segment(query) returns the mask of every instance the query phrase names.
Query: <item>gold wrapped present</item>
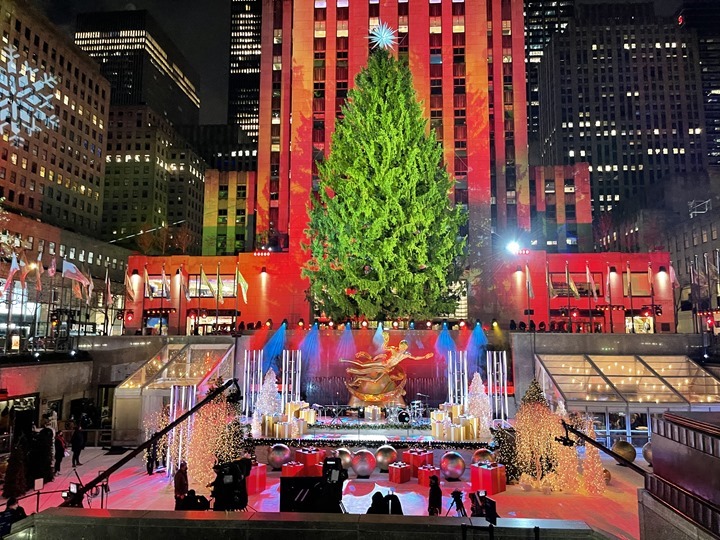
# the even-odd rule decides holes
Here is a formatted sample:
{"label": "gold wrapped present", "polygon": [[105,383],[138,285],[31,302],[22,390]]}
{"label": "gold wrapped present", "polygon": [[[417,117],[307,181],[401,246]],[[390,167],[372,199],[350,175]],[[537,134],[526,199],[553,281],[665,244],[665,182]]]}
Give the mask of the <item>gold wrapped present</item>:
{"label": "gold wrapped present", "polygon": [[453,423],[458,424],[460,423],[459,417],[463,414],[463,405],[459,404],[453,404],[451,407],[450,412]]}
{"label": "gold wrapped present", "polygon": [[274,428],[276,421],[276,417],[273,415],[262,415],[262,432],[263,436],[268,437],[273,437],[275,432]]}
{"label": "gold wrapped present", "polygon": [[465,428],[459,425],[452,424],[454,425],[450,426],[449,440],[453,442],[458,442],[464,440],[465,436]]}
{"label": "gold wrapped present", "polygon": [[305,408],[300,410],[300,419],[305,420],[306,424],[311,425],[316,423],[317,419],[316,414],[317,414],[315,409]]}
{"label": "gold wrapped present", "polygon": [[444,436],[443,435],[443,429],[444,427],[442,422],[435,421],[431,421],[431,435],[437,440],[443,440]]}
{"label": "gold wrapped present", "polygon": [[308,407],[308,403],[301,401],[293,401],[287,403],[286,406],[285,412],[288,418],[299,417],[299,411]]}
{"label": "gold wrapped present", "polygon": [[380,407],[372,405],[365,407],[365,420],[372,422],[376,422],[380,421],[381,417],[381,411]]}
{"label": "gold wrapped present", "polygon": [[441,411],[444,411],[449,414],[453,405],[452,403],[447,402],[439,405],[439,407]]}
{"label": "gold wrapped present", "polygon": [[302,436],[307,433],[307,422],[303,419],[297,419],[295,422],[297,423],[298,429],[298,436]]}
{"label": "gold wrapped present", "polygon": [[460,418],[460,424],[465,430],[465,435],[467,439],[476,439],[479,425],[479,419],[471,415],[461,415]]}
{"label": "gold wrapped present", "polygon": [[290,422],[279,422],[274,425],[275,433],[275,438],[287,439],[292,437],[292,430]]}
{"label": "gold wrapped present", "polygon": [[443,422],[446,418],[446,412],[441,410],[435,410],[430,413],[430,416],[432,421]]}

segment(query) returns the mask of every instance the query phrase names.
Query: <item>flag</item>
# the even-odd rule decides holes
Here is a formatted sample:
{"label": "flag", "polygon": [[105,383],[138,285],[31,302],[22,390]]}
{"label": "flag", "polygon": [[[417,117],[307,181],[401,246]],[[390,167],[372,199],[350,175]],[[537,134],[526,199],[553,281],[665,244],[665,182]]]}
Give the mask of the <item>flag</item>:
{"label": "flag", "polygon": [[[239,270],[239,269],[236,265],[236,281],[237,287],[239,287],[241,291],[243,298],[245,304],[247,304],[247,293],[249,285]],[[237,289],[236,294],[237,296]]]}
{"label": "flag", "polygon": [[149,277],[147,269],[147,265],[144,268],[144,296],[148,298],[153,298],[152,290],[150,284]]}
{"label": "flag", "polygon": [[125,293],[126,299],[130,301],[130,302],[134,302],[134,291],[131,279],[129,274],[125,274],[125,278],[124,282],[125,286]]}
{"label": "flag", "polygon": [[170,283],[165,272],[165,266],[163,263],[161,279],[162,283],[161,287],[162,287],[161,293],[163,298],[167,299],[170,298]]}
{"label": "flag", "polygon": [[673,289],[679,287],[679,283],[677,279],[676,273],[673,266],[671,265],[670,264],[669,269],[669,270],[671,285]]}
{"label": "flag", "polygon": [[10,267],[6,281],[3,288],[3,296],[10,288],[13,282],[13,278],[16,272],[20,270],[20,267],[15,253],[13,253]]}
{"label": "flag", "polygon": [[608,262],[606,269],[606,273],[605,296],[605,300],[609,305],[611,301],[611,293],[610,266]]}
{"label": "flag", "polygon": [[73,281],[72,286],[72,292],[74,297],[80,300],[82,300],[83,297],[82,292],[81,285],[79,281]]}
{"label": "flag", "polygon": [[21,285],[23,290],[26,289],[26,277],[31,270],[24,249],[20,254],[19,264],[20,268],[20,279]]}
{"label": "flag", "polygon": [[550,275],[549,268],[549,262],[546,266],[546,280],[548,291],[549,296],[552,300],[552,298],[557,298],[558,294],[555,290],[553,286],[552,279]]}
{"label": "flag", "polygon": [[[187,302],[191,302],[191,297],[188,285],[185,280],[183,269],[183,265],[181,265],[179,269],[179,273],[180,277],[182,291],[184,295]],[[189,275],[188,278],[189,281]]]}
{"label": "flag", "polygon": [[629,261],[627,261],[626,268],[626,275],[628,291],[628,296],[632,298],[632,291],[631,274],[630,265]]}
{"label": "flag", "polygon": [[105,287],[105,306],[110,308],[113,304],[113,299],[111,289],[111,283],[109,277],[109,270],[106,266]]}
{"label": "flag", "polygon": [[70,279],[76,281],[85,286],[89,286],[89,281],[87,277],[72,263],[68,262],[67,260],[63,260],[63,264],[62,277]]}
{"label": "flag", "polygon": [[595,283],[591,272],[590,271],[588,263],[586,261],[586,278],[588,285],[590,288],[590,292],[588,296],[592,294],[593,299],[596,304],[598,300],[597,293]]}
{"label": "flag", "polygon": [[51,264],[48,270],[48,273],[49,277],[54,278],[57,268],[56,259],[55,255],[51,260]]}
{"label": "flag", "polygon": [[42,291],[42,282],[41,277],[45,270],[42,261],[42,252],[39,252],[37,260],[36,279],[36,291],[38,292]]}
{"label": "flag", "polygon": [[211,294],[211,296],[215,297],[215,293],[216,294],[214,289],[210,283],[205,273],[202,264],[200,268],[201,270],[201,284],[208,288]]}
{"label": "flag", "polygon": [[88,269],[88,276],[90,276],[89,281],[89,283],[87,287],[87,297],[86,302],[87,306],[91,306],[91,299],[94,288],[94,283],[91,275]]}
{"label": "flag", "polygon": [[572,294],[575,299],[579,299],[580,295],[575,283],[570,274],[569,269],[568,263],[566,261],[565,275],[566,273],[566,282],[569,290]]}
{"label": "flag", "polygon": [[534,299],[534,296],[535,297],[531,279],[528,263],[525,266],[526,281],[526,285],[527,293],[529,299]]}
{"label": "flag", "polygon": [[651,294],[654,294],[654,290],[652,265],[651,262],[648,262],[648,268],[647,273],[648,283],[650,288]]}
{"label": "flag", "polygon": [[223,289],[221,277],[220,272],[220,266],[219,262],[217,266],[216,281],[216,287],[217,285],[216,294],[217,294],[216,298],[219,304],[224,303],[224,298],[222,290]]}

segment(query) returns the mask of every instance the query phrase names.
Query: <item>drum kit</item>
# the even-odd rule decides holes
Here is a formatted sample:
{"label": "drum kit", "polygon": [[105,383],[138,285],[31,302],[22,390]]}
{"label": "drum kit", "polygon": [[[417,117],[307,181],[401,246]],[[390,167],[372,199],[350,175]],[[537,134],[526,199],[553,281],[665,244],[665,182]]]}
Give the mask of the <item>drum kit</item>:
{"label": "drum kit", "polygon": [[[395,403],[389,404],[386,410],[386,417],[389,423],[414,423],[419,421],[424,417],[427,406],[420,400],[411,401],[408,407],[402,407]],[[426,398],[429,396],[418,393],[418,395]]]}

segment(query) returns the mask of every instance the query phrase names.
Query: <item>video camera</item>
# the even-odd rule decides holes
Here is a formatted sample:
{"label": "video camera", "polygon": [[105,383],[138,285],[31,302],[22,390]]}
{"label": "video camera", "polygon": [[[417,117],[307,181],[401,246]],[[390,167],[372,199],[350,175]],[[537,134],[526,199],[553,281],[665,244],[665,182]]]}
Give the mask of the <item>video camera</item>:
{"label": "video camera", "polygon": [[249,459],[242,459],[236,461],[214,465],[213,469],[216,474],[215,480],[211,484],[213,489],[211,495],[215,500],[213,507],[214,510],[245,510],[248,500],[245,478],[249,475],[252,463]]}

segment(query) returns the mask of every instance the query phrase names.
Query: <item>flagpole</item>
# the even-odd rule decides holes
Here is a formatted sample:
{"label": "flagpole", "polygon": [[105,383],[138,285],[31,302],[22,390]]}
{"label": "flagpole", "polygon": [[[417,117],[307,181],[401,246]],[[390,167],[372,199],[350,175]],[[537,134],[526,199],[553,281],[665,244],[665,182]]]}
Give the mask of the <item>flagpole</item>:
{"label": "flagpole", "polygon": [[695,333],[699,333],[698,322],[698,316],[695,299],[696,295],[695,293],[696,289],[695,278],[694,266],[695,262],[691,260],[690,269],[691,284],[690,295],[692,309],[691,310],[693,317],[693,330]]}
{"label": "flagpole", "polygon": [[161,281],[162,281],[161,290],[160,315],[159,319],[160,323],[159,330],[159,336],[160,334],[162,337],[163,323],[164,298],[166,293],[165,289],[166,285],[165,281],[166,277],[165,270],[165,262],[162,266],[162,270]]}
{"label": "flagpole", "polygon": [[627,261],[627,267],[626,265],[627,270],[628,288],[628,292],[630,304],[631,324],[631,333],[635,333],[634,314],[633,300],[632,283],[631,284],[632,275],[630,267],[630,263],[631,262]]}
{"label": "flagpole", "polygon": [[[182,314],[182,301],[185,294],[185,289],[183,279],[183,266],[182,263],[178,271],[180,279],[180,289],[178,297],[179,298],[178,303],[178,335],[180,335],[181,322],[182,322],[181,318]],[[186,328],[183,332],[184,336],[186,333]]]}
{"label": "flagpole", "polygon": [[526,285],[527,307],[527,328],[530,332],[530,273],[529,266],[526,262]]}
{"label": "flagpole", "polygon": [[61,333],[62,325],[62,320],[64,308],[64,285],[65,277],[61,273],[61,288],[60,303],[60,307],[58,311],[58,329],[56,338],[55,343],[55,349],[57,352],[57,347]]}
{"label": "flagpole", "polygon": [[218,261],[217,265],[216,282],[217,280],[216,287],[215,295],[216,311],[215,330],[216,332],[220,329],[218,328],[219,322],[219,298],[222,285],[220,273],[220,264]]}
{"label": "flagpole", "polygon": [[54,284],[55,274],[51,275],[50,294],[48,302],[47,304],[46,327],[44,349],[48,348],[47,347],[47,340],[50,336],[50,320],[51,310],[54,305]]}
{"label": "flagpole", "polygon": [[5,352],[9,352],[11,349],[11,344],[10,327],[12,320],[12,301],[14,285],[14,280],[12,280],[8,289],[8,313],[6,329]]}
{"label": "flagpole", "polygon": [[715,263],[716,285],[716,307],[720,310],[720,249],[714,249],[715,257]]}
{"label": "flagpole", "polygon": [[592,293],[591,289],[592,285],[591,283],[588,283],[588,309],[589,313],[590,329],[590,333],[594,333],[593,316],[593,312],[591,300]]}
{"label": "flagpole", "polygon": [[654,287],[652,270],[651,261],[648,264],[648,275],[650,287],[651,301],[651,309],[652,331],[653,333],[657,333],[655,328],[656,322],[655,310],[654,297]]}
{"label": "flagpole", "polygon": [[142,295],[141,331],[141,335],[145,335],[146,331],[145,332],[146,327],[145,318],[145,300],[146,292],[150,286],[147,282],[146,276],[148,275],[147,270],[147,263],[145,263],[144,266],[143,282],[143,286],[141,291]]}
{"label": "flagpole", "polygon": [[550,331],[551,315],[551,305],[552,295],[551,293],[553,288],[552,283],[552,278],[550,272],[549,266],[549,262],[546,258],[546,279],[547,283],[546,284],[548,300],[547,323],[547,330]]}
{"label": "flagpole", "polygon": [[608,296],[610,315],[610,327],[611,333],[614,333],[614,325],[613,314],[614,308],[612,302],[612,276],[609,264],[607,266],[607,279],[606,279],[608,286]]}
{"label": "flagpole", "polygon": [[203,269],[202,264],[200,265],[201,273],[196,276],[196,292],[198,300],[198,308],[196,317],[195,322],[195,327],[194,332],[196,329],[199,335],[199,325],[202,308],[201,310],[201,299],[200,284],[201,280],[200,277],[202,273]]}
{"label": "flagpole", "polygon": [[568,327],[568,332],[572,334],[572,325],[571,302],[571,298],[572,290],[570,284],[570,280],[569,263],[570,262],[566,261],[566,269],[565,267],[566,272],[567,292],[567,305]]}
{"label": "flagpole", "polygon": [[237,330],[238,304],[238,300],[239,294],[238,285],[239,287],[238,280],[238,263],[236,260],[236,271],[234,276],[234,280],[235,286],[234,285],[235,295],[235,309],[233,319],[233,333]]}
{"label": "flagpole", "polygon": [[708,310],[712,310],[712,304],[711,281],[709,267],[708,257],[707,253],[703,253],[705,273],[708,291]]}

